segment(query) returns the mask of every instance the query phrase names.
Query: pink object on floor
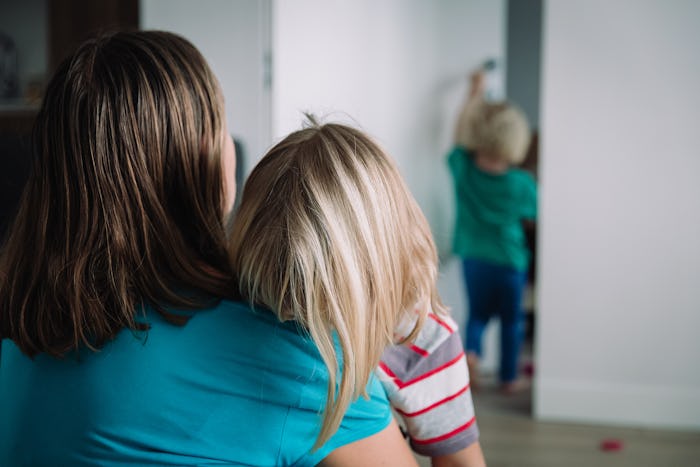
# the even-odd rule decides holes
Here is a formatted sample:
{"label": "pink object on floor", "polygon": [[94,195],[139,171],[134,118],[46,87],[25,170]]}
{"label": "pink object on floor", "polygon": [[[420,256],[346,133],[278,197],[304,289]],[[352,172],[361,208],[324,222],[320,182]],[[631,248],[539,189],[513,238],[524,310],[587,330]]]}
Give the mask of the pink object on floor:
{"label": "pink object on floor", "polygon": [[622,450],[623,446],[623,442],[618,439],[604,439],[600,445],[600,449],[605,452],[611,452],[618,451]]}

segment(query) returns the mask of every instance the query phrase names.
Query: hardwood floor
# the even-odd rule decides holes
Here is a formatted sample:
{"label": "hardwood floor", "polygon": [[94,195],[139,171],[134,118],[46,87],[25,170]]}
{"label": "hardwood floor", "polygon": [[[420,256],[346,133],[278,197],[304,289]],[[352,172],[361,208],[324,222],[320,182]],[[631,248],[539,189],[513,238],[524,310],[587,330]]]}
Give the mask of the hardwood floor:
{"label": "hardwood floor", "polygon": [[[493,392],[474,395],[480,429],[482,446],[490,467],[528,466],[538,467],[581,466],[601,466],[700,467],[700,433],[662,431],[628,428],[537,422],[529,415],[529,391],[514,398],[509,398]],[[601,442],[608,439],[621,440],[620,451],[602,451]]]}
{"label": "hardwood floor", "polygon": [[[498,393],[495,383],[484,381],[483,388],[473,395],[481,435],[480,440],[489,467],[669,467],[700,467],[700,432],[665,431],[617,427],[541,422],[535,421],[531,416],[531,390],[526,390],[512,397]],[[601,442],[607,439],[621,440],[622,448],[617,451],[602,451]],[[418,457],[421,466],[430,466],[429,459]]]}

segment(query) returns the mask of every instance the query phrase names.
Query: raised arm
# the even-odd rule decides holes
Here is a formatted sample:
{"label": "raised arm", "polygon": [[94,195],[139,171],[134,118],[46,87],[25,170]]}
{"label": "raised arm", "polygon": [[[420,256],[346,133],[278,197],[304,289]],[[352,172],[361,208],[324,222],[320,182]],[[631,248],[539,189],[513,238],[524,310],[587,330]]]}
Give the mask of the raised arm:
{"label": "raised arm", "polygon": [[455,131],[455,144],[466,148],[473,149],[474,147],[473,129],[475,116],[478,115],[479,107],[484,103],[485,81],[485,75],[483,71],[479,70],[470,75],[470,85],[459,115]]}

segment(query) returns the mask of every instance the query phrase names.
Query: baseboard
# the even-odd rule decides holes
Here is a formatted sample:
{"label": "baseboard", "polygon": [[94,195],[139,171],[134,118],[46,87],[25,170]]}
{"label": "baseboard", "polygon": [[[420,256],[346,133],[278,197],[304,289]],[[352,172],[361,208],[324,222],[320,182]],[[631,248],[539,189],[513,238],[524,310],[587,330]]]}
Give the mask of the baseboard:
{"label": "baseboard", "polygon": [[631,426],[644,428],[689,430],[700,431],[700,387],[683,387],[654,385],[604,384],[587,381],[568,381],[540,379],[535,382],[533,390],[533,413],[538,420],[611,425]]}

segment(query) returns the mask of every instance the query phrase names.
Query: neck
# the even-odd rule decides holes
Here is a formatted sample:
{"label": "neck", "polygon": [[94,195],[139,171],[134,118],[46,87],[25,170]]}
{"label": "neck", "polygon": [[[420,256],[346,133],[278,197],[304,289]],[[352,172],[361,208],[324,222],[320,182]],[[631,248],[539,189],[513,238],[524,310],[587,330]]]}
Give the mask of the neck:
{"label": "neck", "polygon": [[501,174],[506,172],[509,168],[509,162],[499,157],[494,157],[493,155],[481,152],[477,152],[475,159],[475,164],[482,170],[489,173],[497,174]]}

